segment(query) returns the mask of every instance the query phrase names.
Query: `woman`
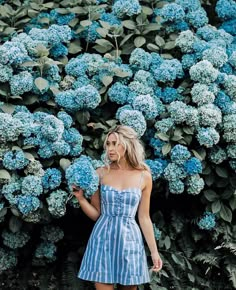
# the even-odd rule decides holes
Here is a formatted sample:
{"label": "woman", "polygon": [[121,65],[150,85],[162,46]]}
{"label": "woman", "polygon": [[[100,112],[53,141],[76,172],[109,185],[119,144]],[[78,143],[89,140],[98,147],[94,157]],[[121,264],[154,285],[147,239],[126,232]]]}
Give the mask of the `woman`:
{"label": "woman", "polygon": [[100,178],[100,189],[95,192],[91,199],[90,204],[83,195],[83,191],[73,186],[74,193],[79,202],[81,207],[85,214],[96,222],[90,237],[82,262],[79,273],[79,278],[90,281],[94,281],[97,290],[114,290],[114,284],[118,284],[119,290],[137,290],[137,285],[149,282],[150,281],[141,232],[135,220],[136,211],[138,211],[138,217],[140,226],[148,246],[150,250],[153,263],[152,271],[158,272],[162,267],[162,261],[158,253],[151,220],[149,214],[150,195],[152,188],[152,180],[149,168],[144,162],[144,150],[135,132],[131,127],[119,125],[107,134],[104,144],[108,165],[102,168],[98,168],[97,172]]}

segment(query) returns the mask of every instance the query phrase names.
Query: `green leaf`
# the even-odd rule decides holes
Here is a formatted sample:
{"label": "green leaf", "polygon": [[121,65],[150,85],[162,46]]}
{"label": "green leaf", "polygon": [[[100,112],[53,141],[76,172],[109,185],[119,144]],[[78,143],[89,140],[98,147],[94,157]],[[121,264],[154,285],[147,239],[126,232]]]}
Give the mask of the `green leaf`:
{"label": "green leaf", "polygon": [[113,79],[113,77],[109,76],[104,76],[102,79],[102,83],[107,87],[112,83]]}
{"label": "green leaf", "polygon": [[190,127],[184,126],[183,129],[184,133],[191,135],[195,134],[194,133],[194,127]]}
{"label": "green leaf", "polygon": [[167,250],[168,249],[169,249],[171,245],[171,241],[169,237],[170,236],[166,236],[164,240],[164,244]]}
{"label": "green leaf", "polygon": [[90,26],[92,23],[92,21],[88,20],[82,20],[81,22],[80,20],[80,25],[84,27]]}
{"label": "green leaf", "polygon": [[65,158],[61,158],[59,162],[60,166],[64,171],[71,165],[71,161],[70,160]]}
{"label": "green leaf", "polygon": [[115,46],[109,41],[105,39],[97,39],[95,42],[100,45],[104,47],[110,47],[110,48]]}
{"label": "green leaf", "polygon": [[130,75],[130,73],[126,71],[124,71],[120,68],[115,68],[111,70],[115,73],[116,76],[121,77],[126,77]]}
{"label": "green leaf", "polygon": [[215,201],[211,204],[211,208],[213,213],[216,213],[220,211],[223,204],[218,200],[216,201]]}
{"label": "green leaf", "polygon": [[220,213],[221,218],[228,222],[231,222],[232,220],[232,212],[226,205],[222,204],[221,208]]}
{"label": "green leaf", "polygon": [[14,233],[18,232],[21,228],[22,224],[22,221],[17,217],[16,216],[12,216],[9,221],[9,229]]}
{"label": "green leaf", "polygon": [[134,21],[130,20],[124,20],[123,22],[122,20],[122,25],[126,28],[133,30],[136,28],[136,23]]}
{"label": "green leaf", "polygon": [[47,80],[41,77],[39,77],[35,79],[34,82],[37,88],[41,91],[42,91],[48,88],[49,86],[49,84]]}
{"label": "green leaf", "polygon": [[161,29],[161,25],[157,23],[148,23],[150,24],[146,25],[144,30],[142,34],[144,35],[152,31],[155,31],[156,32]]}
{"label": "green leaf", "polygon": [[12,215],[19,217],[17,216],[21,216],[21,214],[17,208],[13,206],[10,208],[12,213],[14,214]]}
{"label": "green leaf", "polygon": [[204,178],[204,182],[205,180],[206,185],[210,187],[215,181],[215,177],[213,173],[211,172],[208,176],[207,174]]}
{"label": "green leaf", "polygon": [[223,178],[228,178],[228,170],[227,172],[226,168],[218,166],[217,165],[216,170],[217,175]]}
{"label": "green leaf", "polygon": [[101,36],[105,38],[107,36],[108,32],[108,30],[104,28],[99,27],[99,28],[96,29],[96,30]]}
{"label": "green leaf", "polygon": [[0,179],[5,179],[10,180],[11,178],[11,176],[7,170],[3,169],[1,169],[0,172]]}
{"label": "green leaf", "polygon": [[167,134],[163,133],[157,133],[156,132],[155,137],[157,137],[162,140],[165,141],[169,141],[169,136]]}
{"label": "green leaf", "polygon": [[161,49],[156,45],[151,43],[149,43],[148,42],[147,47],[150,51],[157,52]]}
{"label": "green leaf", "polygon": [[212,201],[210,202],[217,200],[219,197],[216,192],[210,189],[206,190],[204,190],[204,195],[208,201]]}
{"label": "green leaf", "polygon": [[12,114],[13,113],[15,109],[15,105],[9,103],[5,103],[1,106],[0,106],[2,111],[5,113]]}
{"label": "green leaf", "polygon": [[229,204],[233,212],[236,208],[236,195],[235,195],[229,200]]}
{"label": "green leaf", "polygon": [[138,48],[142,46],[146,43],[146,40],[143,36],[139,36],[135,38],[134,41],[135,46]]}
{"label": "green leaf", "polygon": [[171,150],[171,145],[172,144],[169,143],[165,144],[162,148],[162,153],[163,155],[167,155]]}
{"label": "green leaf", "polygon": [[204,149],[200,149],[198,150],[191,150],[195,157],[202,161],[203,160],[204,160],[206,156],[206,151]]}
{"label": "green leaf", "polygon": [[174,47],[175,49],[175,41],[168,41],[170,42],[166,42],[164,48],[164,49],[169,50],[173,49]]}
{"label": "green leaf", "polygon": [[147,15],[152,15],[153,13],[153,9],[149,8],[151,7],[146,6],[142,6],[142,12]]}
{"label": "green leaf", "polygon": [[24,152],[24,154],[25,158],[31,161],[34,161],[35,160],[34,156],[30,153],[28,152]]}
{"label": "green leaf", "polygon": [[98,45],[94,45],[93,48],[100,53],[104,53],[108,52],[111,48],[110,47],[106,47]]}
{"label": "green leaf", "polygon": [[193,284],[195,281],[195,276],[189,273],[187,274],[189,279]]}
{"label": "green leaf", "polygon": [[165,41],[161,36],[157,35],[155,38],[155,40],[156,44],[160,47],[163,47],[165,45]]}
{"label": "green leaf", "polygon": [[82,125],[86,125],[88,122],[90,118],[90,113],[87,111],[80,111],[76,113],[75,116],[78,122]]}
{"label": "green leaf", "polygon": [[82,47],[80,46],[80,42],[79,40],[75,40],[75,41],[70,42],[68,48],[69,53],[72,54],[76,54],[82,50]]}
{"label": "green leaf", "polygon": [[5,207],[1,209],[0,212],[0,218],[1,218],[6,215],[7,211],[7,207]]}
{"label": "green leaf", "polygon": [[36,62],[32,61],[28,61],[23,63],[20,65],[26,67],[30,67],[41,66]]}

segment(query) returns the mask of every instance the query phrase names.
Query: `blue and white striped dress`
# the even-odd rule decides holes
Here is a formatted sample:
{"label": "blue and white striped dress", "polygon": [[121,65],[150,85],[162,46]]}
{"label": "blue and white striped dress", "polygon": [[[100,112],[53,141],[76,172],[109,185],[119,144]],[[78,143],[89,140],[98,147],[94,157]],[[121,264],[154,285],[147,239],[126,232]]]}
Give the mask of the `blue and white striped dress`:
{"label": "blue and white striped dress", "polygon": [[140,229],[135,220],[135,216],[141,197],[141,188],[129,188],[122,190],[118,190],[108,185],[102,184],[100,192],[101,202],[101,214],[94,227],[87,245],[78,276],[81,279],[103,283],[118,283],[124,285],[139,285],[150,281],[146,256],[144,248],[143,241]]}

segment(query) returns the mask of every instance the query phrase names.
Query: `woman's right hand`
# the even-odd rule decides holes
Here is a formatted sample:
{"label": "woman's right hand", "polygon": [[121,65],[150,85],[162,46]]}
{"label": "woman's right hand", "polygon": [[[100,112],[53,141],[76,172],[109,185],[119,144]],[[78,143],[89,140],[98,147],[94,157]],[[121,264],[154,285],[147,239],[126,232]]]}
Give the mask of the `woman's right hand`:
{"label": "woman's right hand", "polygon": [[74,185],[72,185],[72,188],[74,196],[80,201],[80,200],[84,198],[84,194],[82,189],[77,187]]}

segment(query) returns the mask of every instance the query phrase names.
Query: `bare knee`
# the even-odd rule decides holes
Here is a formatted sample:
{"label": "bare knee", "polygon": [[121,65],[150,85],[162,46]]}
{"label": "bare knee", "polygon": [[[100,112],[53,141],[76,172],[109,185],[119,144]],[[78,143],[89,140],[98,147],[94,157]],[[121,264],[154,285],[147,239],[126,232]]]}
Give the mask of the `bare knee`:
{"label": "bare knee", "polygon": [[95,283],[96,290],[114,290],[114,288],[113,284],[99,283]]}
{"label": "bare knee", "polygon": [[127,285],[129,286],[122,285],[118,285],[118,288],[116,289],[121,290],[137,290],[137,286],[135,285]]}

